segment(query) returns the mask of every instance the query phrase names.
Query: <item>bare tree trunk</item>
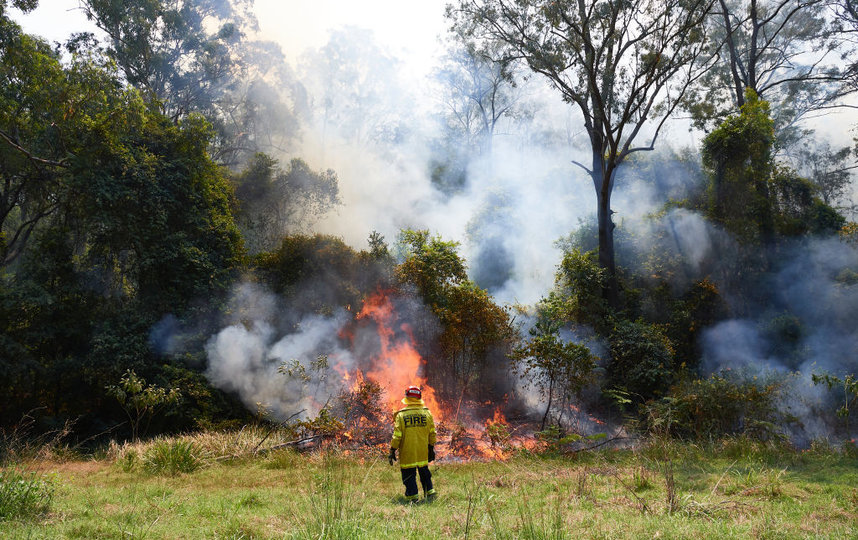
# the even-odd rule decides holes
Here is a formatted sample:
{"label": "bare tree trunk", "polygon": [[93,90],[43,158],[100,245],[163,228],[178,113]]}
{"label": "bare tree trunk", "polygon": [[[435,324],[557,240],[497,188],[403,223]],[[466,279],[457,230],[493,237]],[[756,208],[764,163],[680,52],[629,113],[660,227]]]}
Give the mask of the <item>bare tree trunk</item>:
{"label": "bare tree trunk", "polygon": [[544,431],[546,422],[551,408],[552,403],[553,393],[554,380],[555,379],[551,378],[549,383],[548,398],[548,403],[542,421],[540,431]]}
{"label": "bare tree trunk", "polygon": [[619,288],[616,271],[614,243],[614,224],[611,217],[612,211],[610,207],[610,192],[604,189],[597,195],[598,201],[598,229],[599,249],[598,258],[599,264],[607,273],[607,280],[603,287],[603,297],[607,300],[610,307],[614,309],[619,309]]}
{"label": "bare tree trunk", "polygon": [[598,258],[599,266],[607,272],[607,279],[603,286],[602,294],[612,309],[619,309],[619,288],[616,271],[614,243],[614,230],[615,226],[612,220],[612,212],[610,205],[613,183],[613,176],[616,169],[616,164],[610,162],[606,163],[602,156],[601,143],[598,149],[594,147],[592,174],[597,200],[598,247],[599,245]]}

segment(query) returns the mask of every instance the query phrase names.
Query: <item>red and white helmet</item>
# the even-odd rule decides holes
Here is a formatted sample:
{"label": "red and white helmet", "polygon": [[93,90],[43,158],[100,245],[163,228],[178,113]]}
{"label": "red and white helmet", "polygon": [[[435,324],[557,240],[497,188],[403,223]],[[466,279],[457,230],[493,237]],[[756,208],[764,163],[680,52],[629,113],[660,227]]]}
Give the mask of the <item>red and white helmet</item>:
{"label": "red and white helmet", "polygon": [[415,386],[409,386],[405,392],[405,398],[414,398],[419,399],[422,397],[422,393],[419,387]]}

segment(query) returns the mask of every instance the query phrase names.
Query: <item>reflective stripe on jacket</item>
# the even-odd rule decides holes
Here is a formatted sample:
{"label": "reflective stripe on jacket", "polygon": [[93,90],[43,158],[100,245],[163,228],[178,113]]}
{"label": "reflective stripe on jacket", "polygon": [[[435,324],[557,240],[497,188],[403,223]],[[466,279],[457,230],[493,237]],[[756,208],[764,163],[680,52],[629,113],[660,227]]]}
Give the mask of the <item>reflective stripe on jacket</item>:
{"label": "reflective stripe on jacket", "polygon": [[434,445],[436,441],[436,435],[434,421],[431,413],[421,399],[405,398],[406,406],[395,414],[393,437],[391,443],[391,448],[399,450],[399,457],[400,467],[404,469],[428,465],[428,445]]}

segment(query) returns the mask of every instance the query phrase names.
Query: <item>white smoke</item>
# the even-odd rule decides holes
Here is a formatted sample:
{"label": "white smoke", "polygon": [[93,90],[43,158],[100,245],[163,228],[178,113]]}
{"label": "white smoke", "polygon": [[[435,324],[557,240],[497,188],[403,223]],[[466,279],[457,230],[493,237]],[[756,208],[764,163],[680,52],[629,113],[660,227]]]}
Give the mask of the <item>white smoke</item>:
{"label": "white smoke", "polygon": [[788,388],[781,406],[784,411],[798,418],[798,427],[792,434],[795,440],[803,442],[816,438],[833,436],[840,422],[833,414],[836,396],[823,385],[814,385],[810,377],[815,374],[830,374],[840,378],[858,372],[858,289],[855,278],[858,267],[858,248],[834,237],[803,239],[779,248],[776,271],[760,285],[758,302],[746,309],[747,316],[722,322],[704,331],[701,342],[703,349],[703,368],[706,374],[726,369],[740,370],[744,373],[767,373],[794,374],[787,380]]}
{"label": "white smoke", "polygon": [[[309,315],[300,318],[297,324],[289,325],[288,330],[277,330],[289,316],[281,311],[277,297],[254,284],[244,283],[237,287],[231,303],[231,312],[242,321],[229,325],[210,339],[206,346],[208,361],[207,376],[214,386],[239,395],[243,403],[251,410],[262,408],[274,417],[281,420],[301,411],[300,417],[313,416],[332,398],[342,390],[342,381],[330,367],[334,361],[345,370],[353,364],[353,358],[349,350],[342,345],[338,337],[342,328],[351,320],[351,315],[344,310],[332,316]],[[327,363],[319,364],[319,357],[327,358]]]}

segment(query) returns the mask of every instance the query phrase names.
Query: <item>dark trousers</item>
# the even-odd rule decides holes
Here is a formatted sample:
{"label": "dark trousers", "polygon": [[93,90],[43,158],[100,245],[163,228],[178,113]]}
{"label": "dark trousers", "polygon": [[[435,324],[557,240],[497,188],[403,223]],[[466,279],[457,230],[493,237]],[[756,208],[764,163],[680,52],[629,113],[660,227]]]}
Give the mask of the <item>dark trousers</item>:
{"label": "dark trousers", "polygon": [[420,482],[426,495],[434,494],[429,466],[406,468],[401,469],[402,482],[406,487],[405,496],[408,498],[417,498],[418,494],[417,475],[419,472]]}

